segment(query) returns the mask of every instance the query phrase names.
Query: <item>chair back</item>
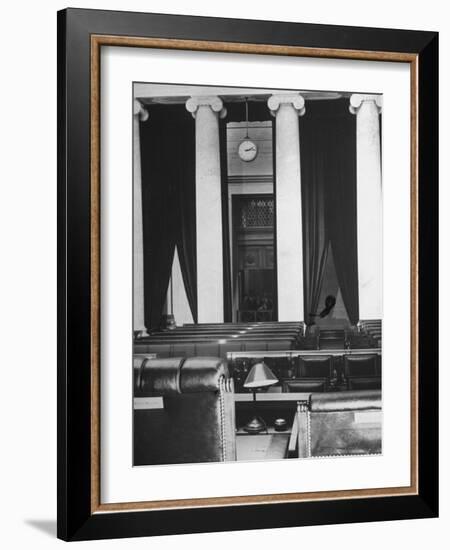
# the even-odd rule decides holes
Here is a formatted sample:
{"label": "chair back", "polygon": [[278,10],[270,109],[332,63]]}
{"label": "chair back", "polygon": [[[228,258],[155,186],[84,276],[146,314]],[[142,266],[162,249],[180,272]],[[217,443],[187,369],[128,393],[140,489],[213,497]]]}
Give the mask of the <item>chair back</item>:
{"label": "chair back", "polygon": [[381,454],[382,415],[381,406],[381,390],[367,390],[365,391],[319,393],[311,394],[309,402],[299,402],[297,412],[295,427],[293,431],[297,440],[297,453],[299,457],[327,457],[331,456]]}
{"label": "chair back", "polygon": [[346,378],[354,376],[364,377],[369,376],[376,376],[379,374],[378,361],[378,354],[364,354],[362,355],[344,355],[344,374]]}
{"label": "chair back", "polygon": [[299,377],[315,377],[332,378],[333,358],[331,355],[312,355],[310,356],[299,356],[298,363],[298,373]]}
{"label": "chair back", "polygon": [[234,387],[226,363],[222,359],[210,357],[194,357],[190,358],[162,358],[138,360],[134,367],[134,387],[135,397],[161,396],[163,407],[134,408],[134,465],[190,463],[224,461],[236,460]]}

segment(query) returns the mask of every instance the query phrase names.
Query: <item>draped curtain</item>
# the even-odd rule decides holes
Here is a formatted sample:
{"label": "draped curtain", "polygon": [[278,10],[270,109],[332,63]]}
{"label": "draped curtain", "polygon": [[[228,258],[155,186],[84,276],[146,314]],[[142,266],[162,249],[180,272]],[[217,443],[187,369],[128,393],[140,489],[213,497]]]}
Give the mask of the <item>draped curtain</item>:
{"label": "draped curtain", "polygon": [[224,322],[232,322],[232,296],[231,273],[230,241],[229,230],[228,184],[227,153],[227,134],[226,119],[220,119],[219,124],[220,150],[221,180],[222,219],[222,239],[223,261],[223,284],[224,300],[223,304],[224,310]]}
{"label": "draped curtain", "polygon": [[327,135],[327,146],[330,177],[327,182],[325,207],[326,211],[325,216],[328,227],[338,281],[350,323],[354,325],[359,321],[357,225],[356,166],[356,117],[347,111],[347,100],[340,100],[342,105],[336,120],[331,121],[332,128]]}
{"label": "draped curtain", "polygon": [[348,99],[309,102],[305,115],[300,120],[303,234],[304,260],[304,298],[306,323],[311,319],[310,314],[317,312],[318,305],[329,247],[332,247],[336,273],[345,306],[351,323],[355,324],[359,317],[358,294],[356,207],[356,126],[355,117],[348,112]]}
{"label": "draped curtain", "polygon": [[314,116],[305,115],[305,119],[302,123],[300,134],[301,164],[302,198],[303,233],[303,252],[304,258],[303,262],[304,280],[304,319],[307,324],[314,324],[322,287],[329,247],[329,236],[325,222],[325,191],[327,174],[326,163],[327,150],[324,146],[324,128],[321,128]]}
{"label": "draped curtain", "polygon": [[144,255],[144,288],[145,322],[148,330],[159,327],[171,274],[175,246],[177,246],[181,270],[188,300],[194,320],[197,323],[196,229],[195,192],[195,121],[182,105],[153,105],[148,107],[149,115],[148,121],[140,123]]}

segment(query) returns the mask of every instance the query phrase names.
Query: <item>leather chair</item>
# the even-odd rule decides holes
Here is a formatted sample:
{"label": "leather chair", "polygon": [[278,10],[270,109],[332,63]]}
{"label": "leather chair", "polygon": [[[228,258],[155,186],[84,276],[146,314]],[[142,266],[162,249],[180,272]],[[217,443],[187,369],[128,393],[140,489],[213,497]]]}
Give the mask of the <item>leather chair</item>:
{"label": "leather chair", "polygon": [[363,390],[376,389],[381,390],[381,376],[376,376],[360,377],[356,376],[354,377],[349,377],[347,380],[347,386],[350,391],[355,390]]}
{"label": "leather chair", "polygon": [[362,391],[311,394],[309,401],[303,401],[298,403],[297,413],[293,428],[289,449],[291,455],[295,453],[299,457],[318,457],[354,455],[381,454],[382,415],[381,410],[381,391],[373,390]]}
{"label": "leather chair", "polygon": [[365,354],[363,355],[345,355],[344,360],[344,374],[346,378],[357,376],[361,377],[376,376],[379,374],[378,365],[378,354]]}
{"label": "leather chair", "polygon": [[313,377],[332,378],[333,362],[333,357],[329,355],[318,355],[314,356],[299,356],[298,361],[298,377]]}
{"label": "leather chair", "polygon": [[162,396],[163,408],[134,409],[134,465],[166,464],[232,461],[236,460],[235,421],[235,410],[233,381],[230,377],[226,363],[222,359],[206,357],[151,359],[139,357],[135,360],[134,371],[134,397]]}

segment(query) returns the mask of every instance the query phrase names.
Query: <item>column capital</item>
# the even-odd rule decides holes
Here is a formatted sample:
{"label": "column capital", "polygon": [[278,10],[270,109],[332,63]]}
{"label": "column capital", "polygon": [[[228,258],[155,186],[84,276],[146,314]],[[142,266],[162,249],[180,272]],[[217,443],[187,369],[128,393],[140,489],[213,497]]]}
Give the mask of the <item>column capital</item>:
{"label": "column capital", "polygon": [[145,109],[139,100],[135,99],[134,98],[133,107],[133,112],[134,116],[138,117],[140,121],[144,122],[148,120],[149,116],[147,109]]}
{"label": "column capital", "polygon": [[298,93],[293,93],[289,94],[274,94],[269,98],[267,103],[272,115],[275,116],[278,110],[282,104],[289,104],[293,106],[298,112],[298,116],[303,116],[306,110],[305,107],[305,101],[302,95]]}
{"label": "column capital", "polygon": [[351,94],[349,102],[350,103],[349,108],[350,113],[357,114],[361,106],[365,102],[373,102],[380,114],[382,107],[382,96],[378,94]]}
{"label": "column capital", "polygon": [[217,96],[192,96],[187,100],[185,105],[188,112],[192,114],[193,118],[195,118],[197,112],[200,107],[205,106],[210,107],[213,113],[218,113],[219,117],[224,118],[227,113],[226,108],[223,107],[223,102],[221,98]]}

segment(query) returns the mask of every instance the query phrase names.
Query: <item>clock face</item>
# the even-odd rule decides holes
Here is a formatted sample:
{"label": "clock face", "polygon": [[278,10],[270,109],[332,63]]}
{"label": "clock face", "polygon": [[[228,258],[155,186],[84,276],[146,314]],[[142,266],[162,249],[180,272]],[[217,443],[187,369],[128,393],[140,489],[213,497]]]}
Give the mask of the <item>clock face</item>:
{"label": "clock face", "polygon": [[253,160],[256,158],[258,151],[257,145],[252,141],[248,140],[243,140],[240,144],[238,148],[238,152],[239,156],[243,161],[248,162]]}

